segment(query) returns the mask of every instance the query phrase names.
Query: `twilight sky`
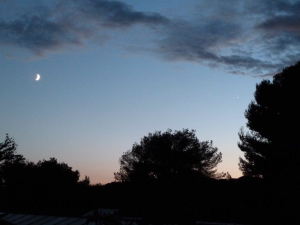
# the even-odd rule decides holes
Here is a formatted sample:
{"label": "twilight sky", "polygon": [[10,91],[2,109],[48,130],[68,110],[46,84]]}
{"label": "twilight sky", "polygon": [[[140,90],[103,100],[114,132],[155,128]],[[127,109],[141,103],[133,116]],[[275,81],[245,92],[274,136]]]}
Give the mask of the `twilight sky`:
{"label": "twilight sky", "polygon": [[[300,59],[300,1],[292,0],[273,1],[265,0],[205,0],[201,1],[191,0],[157,0],[147,1],[135,0],[117,1],[95,0],[0,0],[0,105],[0,142],[4,141],[6,132],[15,138],[19,152],[29,160],[35,162],[53,157],[80,171],[82,176],[89,175],[92,183],[105,183],[113,181],[113,172],[117,172],[119,168],[118,160],[121,155],[147,134],[154,131],[179,130],[184,128],[195,129],[200,141],[213,140],[214,144],[223,154],[223,161],[218,167],[219,171],[229,172],[234,178],[242,175],[238,168],[238,158],[243,155],[237,146],[239,129],[246,124],[244,112],[253,97],[256,83],[281,71],[283,67],[293,64]],[[40,81],[34,81],[37,73],[41,75]]]}

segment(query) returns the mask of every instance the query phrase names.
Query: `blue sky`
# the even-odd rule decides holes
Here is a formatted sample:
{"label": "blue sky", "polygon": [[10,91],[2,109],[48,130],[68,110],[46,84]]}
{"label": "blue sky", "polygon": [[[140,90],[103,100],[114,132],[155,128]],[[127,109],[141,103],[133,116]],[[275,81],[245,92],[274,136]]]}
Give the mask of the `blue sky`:
{"label": "blue sky", "polygon": [[[223,155],[223,161],[218,167],[219,171],[229,172],[233,177],[241,176],[237,163],[242,153],[237,146],[239,129],[246,124],[243,113],[254,96],[255,84],[266,78],[270,78],[284,67],[294,63],[299,59],[300,26],[298,22],[300,7],[299,1],[238,1],[128,1],[80,0],[58,1],[0,1],[0,59],[0,105],[0,135],[4,141],[6,132],[13,136],[19,146],[17,150],[31,162],[54,157],[80,171],[82,176],[89,175],[92,183],[105,183],[113,181],[113,172],[117,172],[119,168],[118,160],[122,153],[130,149],[132,145],[150,132],[171,130],[180,130],[184,128],[195,129],[200,141],[211,140]],[[36,74],[41,74],[41,80],[35,81]]]}

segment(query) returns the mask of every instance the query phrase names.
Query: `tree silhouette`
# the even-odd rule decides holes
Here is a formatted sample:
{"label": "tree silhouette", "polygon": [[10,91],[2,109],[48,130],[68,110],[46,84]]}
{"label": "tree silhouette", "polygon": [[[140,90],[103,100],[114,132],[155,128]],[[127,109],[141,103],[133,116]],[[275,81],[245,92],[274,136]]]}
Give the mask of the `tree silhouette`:
{"label": "tree silhouette", "polygon": [[21,155],[17,154],[16,155],[17,145],[12,137],[11,139],[7,133],[6,136],[4,143],[0,143],[0,167],[4,165],[5,164],[9,163],[24,162],[25,158]]}
{"label": "tree silhouette", "polygon": [[21,211],[29,213],[56,215],[67,214],[74,214],[82,211],[86,208],[89,200],[84,198],[88,197],[88,193],[84,193],[89,188],[88,177],[81,184],[79,181],[79,173],[76,169],[75,171],[65,163],[60,163],[55,158],[51,158],[48,160],[44,160],[37,163],[28,162],[11,164],[5,168],[4,178],[5,180],[5,185],[3,189],[5,198],[2,204],[0,201],[0,208],[3,208],[9,211]]}
{"label": "tree silhouette", "polygon": [[78,182],[80,185],[85,186],[89,186],[90,184],[90,178],[87,176],[85,176],[85,178]]}
{"label": "tree silhouette", "polygon": [[62,163],[57,162],[57,159],[53,158],[51,158],[48,160],[39,161],[36,165],[37,170],[37,174],[36,181],[43,185],[43,186],[52,187],[64,187],[75,186],[79,180],[79,178],[80,174],[78,170],[74,171],[73,172],[72,167],[69,167],[66,163],[62,162]]}
{"label": "tree silhouette", "polygon": [[299,140],[300,136],[300,106],[299,108],[300,96],[299,88],[300,82],[300,61],[296,64],[286,68],[280,73],[274,76],[272,82],[269,80],[264,80],[259,84],[256,85],[255,100],[251,102],[245,112],[245,116],[248,121],[247,126],[251,132],[244,133],[242,129],[239,133],[240,142],[238,144],[240,150],[244,152],[245,159],[240,158],[239,165],[240,169],[245,176],[263,177],[269,179],[291,179],[299,176],[300,168],[300,144]]}
{"label": "tree silhouette", "polygon": [[25,160],[25,159],[22,155],[16,154],[17,146],[17,145],[12,137],[11,139],[7,133],[6,136],[6,137],[4,142],[0,143],[0,185],[4,183],[5,182],[4,175],[6,168],[16,164],[24,164]]}
{"label": "tree silhouette", "polygon": [[169,129],[164,133],[158,131],[142,138],[141,143],[135,143],[130,151],[125,152],[120,159],[120,171],[114,174],[116,181],[142,181],[154,179],[169,179],[170,177],[192,175],[192,176],[217,177],[218,175],[215,168],[221,161],[222,155],[221,153],[217,153],[218,149],[213,147],[211,142],[207,141],[203,142],[199,142],[194,130],[183,129],[182,131],[177,131],[173,132]]}
{"label": "tree silhouette", "polygon": [[0,211],[17,212],[54,215],[81,215],[91,208],[92,202],[89,192],[90,184],[89,176],[85,176],[83,180],[79,181],[79,171],[73,169],[64,162],[60,163],[54,157],[47,160],[43,160],[36,163],[25,161],[24,157],[16,153],[17,146],[13,139],[6,135],[5,141],[0,144]]}

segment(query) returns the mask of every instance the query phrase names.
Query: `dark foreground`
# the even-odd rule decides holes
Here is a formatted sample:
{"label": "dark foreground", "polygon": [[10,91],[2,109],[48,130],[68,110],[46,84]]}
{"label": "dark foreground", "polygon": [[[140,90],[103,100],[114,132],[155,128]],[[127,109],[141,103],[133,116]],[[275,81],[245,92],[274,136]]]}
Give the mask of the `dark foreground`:
{"label": "dark foreground", "polygon": [[298,185],[289,183],[267,183],[260,179],[254,179],[240,178],[242,179],[220,180],[212,180],[208,179],[195,181],[170,181],[147,183],[112,183],[102,186],[77,185],[77,186],[65,188],[56,187],[51,189],[28,186],[10,188],[2,187],[0,194],[0,211],[12,213],[56,216],[73,217],[81,217],[83,214],[96,208],[104,208],[119,209],[118,213],[120,217],[141,218],[145,221],[163,221],[181,224],[194,224],[198,221],[247,224],[300,224],[300,219],[298,215],[300,195]]}

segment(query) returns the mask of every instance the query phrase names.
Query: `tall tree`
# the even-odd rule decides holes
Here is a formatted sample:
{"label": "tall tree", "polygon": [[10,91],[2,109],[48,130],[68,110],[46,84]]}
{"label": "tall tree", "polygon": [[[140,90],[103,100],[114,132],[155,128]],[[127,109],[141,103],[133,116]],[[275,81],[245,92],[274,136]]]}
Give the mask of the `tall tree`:
{"label": "tall tree", "polygon": [[208,177],[217,177],[216,167],[221,161],[222,155],[221,153],[217,153],[218,149],[213,147],[211,142],[207,141],[203,142],[199,141],[195,134],[195,130],[184,129],[181,131],[172,132],[169,128],[164,134],[158,131],[142,138],[140,143],[135,143],[131,149],[123,154],[120,159],[120,171],[114,174],[117,181],[130,181],[156,179],[167,179],[175,175],[190,174],[188,175],[195,174]]}
{"label": "tall tree", "polygon": [[11,139],[7,133],[6,136],[6,137],[4,142],[0,143],[0,186],[4,181],[4,176],[5,168],[9,167],[12,165],[20,164],[24,164],[25,160],[25,158],[21,155],[17,154],[17,145],[12,137]]}
{"label": "tall tree", "polygon": [[300,94],[299,90],[300,82],[300,61],[296,64],[286,68],[280,73],[274,76],[272,81],[268,80],[264,80],[260,83],[256,85],[256,90],[254,96],[256,101],[252,101],[245,112],[245,116],[248,121],[247,126],[251,132],[244,133],[242,129],[239,133],[240,141],[238,145],[240,150],[244,152],[245,159],[240,158],[239,166],[244,175],[249,176],[263,177],[269,179],[291,179],[299,176],[300,168],[300,129]]}

